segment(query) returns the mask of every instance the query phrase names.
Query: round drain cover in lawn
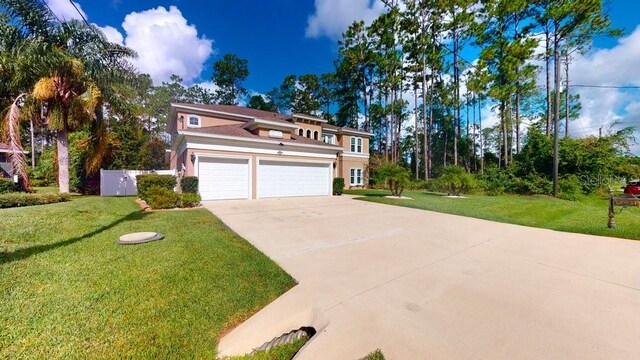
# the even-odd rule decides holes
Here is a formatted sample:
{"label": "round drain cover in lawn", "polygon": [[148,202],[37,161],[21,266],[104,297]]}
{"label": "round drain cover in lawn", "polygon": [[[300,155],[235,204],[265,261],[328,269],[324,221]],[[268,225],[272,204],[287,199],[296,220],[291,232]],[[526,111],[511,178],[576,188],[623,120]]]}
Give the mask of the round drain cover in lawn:
{"label": "round drain cover in lawn", "polygon": [[138,232],[136,233],[132,233],[121,236],[117,241],[118,244],[137,244],[149,242],[163,239],[165,237],[161,233],[151,232]]}

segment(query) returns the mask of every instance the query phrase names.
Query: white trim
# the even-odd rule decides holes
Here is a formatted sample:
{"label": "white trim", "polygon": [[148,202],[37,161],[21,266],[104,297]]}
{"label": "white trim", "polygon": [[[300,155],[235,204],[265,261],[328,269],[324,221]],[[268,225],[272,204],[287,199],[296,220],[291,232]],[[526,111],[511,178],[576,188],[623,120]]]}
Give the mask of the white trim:
{"label": "white trim", "polygon": [[365,159],[369,159],[371,155],[367,154],[361,153],[355,153],[345,152],[341,155],[344,157],[359,158]]}
{"label": "white trim", "polygon": [[[187,127],[190,128],[200,128],[202,123],[201,117],[198,115],[192,114],[188,114],[187,117]],[[196,125],[192,125],[190,120],[192,119],[190,118],[197,118],[198,122],[198,124]]]}
{"label": "white trim", "polygon": [[[363,149],[364,149],[362,137],[354,136],[349,136],[349,153],[354,154],[363,154]],[[360,147],[360,151],[358,151],[358,146]]]}
{"label": "white trim", "polygon": [[[364,173],[363,168],[350,168],[349,177],[349,185],[352,186],[364,186]],[[360,175],[359,174],[360,179],[360,182],[358,183],[352,183],[351,180],[351,173],[354,169],[355,171],[353,178],[357,181],[358,175],[357,173],[359,169]]]}
{"label": "white trim", "polygon": [[298,113],[294,113],[293,112],[292,117],[297,118],[308,120],[315,121],[323,123],[328,123],[328,121],[324,119],[317,117],[309,115]]}
{"label": "white trim", "polygon": [[[336,153],[321,153],[307,152],[293,151],[274,149],[265,149],[246,147],[242,147],[230,145],[217,144],[189,143],[187,143],[187,148],[194,150],[209,150],[216,151],[235,152],[259,154],[282,156],[295,156],[325,159],[336,159]],[[277,154],[281,151],[281,155]]]}
{"label": "white trim", "polygon": [[260,143],[275,144],[279,145],[281,142],[287,146],[313,148],[340,151],[344,150],[338,146],[305,144],[288,142],[287,140],[280,141],[263,139],[247,138],[242,137],[213,134],[202,133],[196,132],[191,132],[182,130],[177,133],[182,135],[186,135],[190,136],[207,138],[220,139],[226,139],[230,140],[247,142],[252,143]]}
{"label": "white trim", "polygon": [[258,127],[258,125],[267,125],[285,128],[288,129],[296,129],[299,127],[296,125],[287,123],[268,120],[263,119],[259,118],[253,118],[253,120],[248,123],[245,127],[247,129],[254,129]]}
{"label": "white trim", "polygon": [[[252,189],[253,181],[253,171],[252,158],[251,156],[229,155],[224,155],[201,153],[195,153],[196,159],[194,165],[194,176],[199,177],[199,167],[200,157],[204,158],[223,159],[239,159],[248,160],[247,167],[248,165],[248,195],[247,199],[253,199]],[[200,194],[200,190],[198,187],[198,191]],[[200,187],[200,180],[198,183]]]}
{"label": "white trim", "polygon": [[322,127],[322,131],[325,132],[325,131],[328,132],[332,132],[333,134],[337,134],[339,131],[339,129],[334,129]]}
{"label": "white trim", "polygon": [[356,135],[370,137],[374,135],[371,133],[366,132],[352,129],[340,128],[340,130],[339,131],[346,134],[351,135],[351,134]]}
{"label": "white trim", "polygon": [[224,115],[231,117],[235,117],[250,120],[254,119],[254,117],[252,116],[243,115],[232,113],[214,110],[195,107],[177,104],[171,103],[171,107],[178,109],[182,109],[195,111],[199,111],[207,113],[215,114]]}
{"label": "white trim", "polygon": [[[260,175],[260,162],[264,160],[265,161],[277,162],[288,163],[305,163],[320,164],[324,164],[328,165],[329,169],[328,189],[328,193],[326,196],[333,196],[333,161],[328,162],[326,161],[311,160],[289,159],[285,159],[274,157],[256,157],[256,194],[255,198],[259,200],[259,183],[258,179]],[[302,196],[296,196],[299,197],[304,197]]]}

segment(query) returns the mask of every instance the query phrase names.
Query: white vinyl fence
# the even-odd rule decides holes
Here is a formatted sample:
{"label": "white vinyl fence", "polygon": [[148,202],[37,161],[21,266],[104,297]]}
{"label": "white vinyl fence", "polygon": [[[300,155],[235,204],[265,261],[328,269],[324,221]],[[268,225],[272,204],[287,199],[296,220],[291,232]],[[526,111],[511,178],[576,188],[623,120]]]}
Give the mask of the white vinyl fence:
{"label": "white vinyl fence", "polygon": [[106,170],[100,169],[100,196],[128,196],[137,195],[137,187],[136,176],[138,175],[154,173],[160,175],[176,175],[175,170],[159,170],[155,171],[135,170]]}

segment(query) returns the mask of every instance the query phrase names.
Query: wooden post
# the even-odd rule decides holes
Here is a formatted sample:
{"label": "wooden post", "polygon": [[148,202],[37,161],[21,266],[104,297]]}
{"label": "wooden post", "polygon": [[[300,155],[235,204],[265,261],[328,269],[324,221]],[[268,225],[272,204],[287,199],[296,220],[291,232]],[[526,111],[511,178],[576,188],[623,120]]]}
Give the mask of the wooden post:
{"label": "wooden post", "polygon": [[609,208],[608,219],[609,217],[608,224],[608,228],[613,229],[617,228],[616,227],[615,219],[614,202],[613,189],[609,187]]}

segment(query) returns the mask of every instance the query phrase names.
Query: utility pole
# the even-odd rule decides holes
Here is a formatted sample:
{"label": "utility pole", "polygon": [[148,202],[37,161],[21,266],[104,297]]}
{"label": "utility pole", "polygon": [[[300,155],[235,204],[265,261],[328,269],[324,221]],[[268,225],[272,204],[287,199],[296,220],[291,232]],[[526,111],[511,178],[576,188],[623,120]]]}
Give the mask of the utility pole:
{"label": "utility pole", "polygon": [[559,107],[560,101],[560,96],[559,92],[561,79],[560,78],[561,67],[560,48],[559,22],[556,20],[554,24],[554,79],[555,85],[554,104],[555,102],[554,111],[554,121],[553,128],[554,126],[553,143],[553,193],[554,197],[558,197],[559,191],[559,131],[560,111]]}
{"label": "utility pole", "polygon": [[565,136],[567,139],[570,135],[569,124],[570,106],[569,99],[570,101],[569,90],[569,70],[570,58],[568,50],[565,57],[565,78],[566,82],[565,93]]}

